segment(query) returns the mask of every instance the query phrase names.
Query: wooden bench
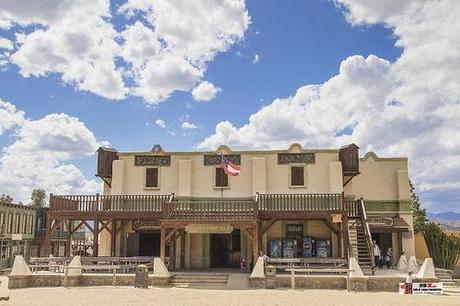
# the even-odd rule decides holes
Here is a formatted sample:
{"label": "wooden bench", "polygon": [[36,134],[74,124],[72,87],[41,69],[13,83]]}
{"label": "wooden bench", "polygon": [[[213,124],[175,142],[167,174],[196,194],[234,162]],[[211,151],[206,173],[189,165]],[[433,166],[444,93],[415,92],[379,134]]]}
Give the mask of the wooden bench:
{"label": "wooden bench", "polygon": [[337,268],[347,266],[349,260],[342,258],[269,258],[267,260],[267,264],[270,264],[280,269],[285,268],[310,268],[315,266],[324,267],[332,267]]}
{"label": "wooden bench", "polygon": [[116,287],[116,270],[121,268],[120,266],[110,265],[102,266],[104,265],[98,265],[94,266],[83,266],[77,267],[61,266],[61,267],[64,271],[64,281],[63,283],[64,287],[68,287],[68,272],[70,269],[91,270],[112,270],[112,285]]}
{"label": "wooden bench", "polygon": [[307,273],[307,277],[308,276],[312,273],[346,273],[346,289],[349,290],[349,272],[354,272],[354,270],[352,269],[337,268],[327,269],[311,268],[309,269],[285,269],[286,272],[290,272],[291,284],[291,288],[295,290],[295,277],[296,277],[295,273],[298,272],[303,273]]}

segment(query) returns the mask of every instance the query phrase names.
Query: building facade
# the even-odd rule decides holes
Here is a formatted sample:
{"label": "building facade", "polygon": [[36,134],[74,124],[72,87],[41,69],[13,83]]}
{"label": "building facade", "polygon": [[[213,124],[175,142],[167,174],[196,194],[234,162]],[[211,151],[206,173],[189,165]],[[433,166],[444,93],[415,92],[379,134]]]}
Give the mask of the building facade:
{"label": "building facade", "polygon": [[[409,197],[408,162],[406,158],[379,158],[372,152],[359,159],[357,146],[353,144],[339,149],[307,150],[296,143],[285,150],[247,151],[233,151],[224,145],[210,152],[166,152],[157,144],[148,152],[118,152],[114,149],[100,148],[98,152],[98,175],[104,182],[104,192],[100,195],[51,195],[47,238],[62,224],[68,224],[71,233],[82,226],[86,226],[94,235],[93,256],[160,256],[173,268],[237,267],[243,257],[251,263],[261,250],[270,257],[330,259],[357,256],[363,265],[373,265],[371,240],[376,240],[382,249],[393,248],[395,262],[402,251],[410,255],[414,254],[414,242]],[[228,176],[223,172],[221,160],[223,154],[242,169],[238,176]]]}
{"label": "building facade", "polygon": [[5,203],[0,203],[0,243],[1,247],[0,258],[0,268],[6,268],[12,265],[15,255],[24,255],[26,258],[32,255],[38,254],[39,245],[37,245],[36,234],[37,213],[38,207],[28,205]]}

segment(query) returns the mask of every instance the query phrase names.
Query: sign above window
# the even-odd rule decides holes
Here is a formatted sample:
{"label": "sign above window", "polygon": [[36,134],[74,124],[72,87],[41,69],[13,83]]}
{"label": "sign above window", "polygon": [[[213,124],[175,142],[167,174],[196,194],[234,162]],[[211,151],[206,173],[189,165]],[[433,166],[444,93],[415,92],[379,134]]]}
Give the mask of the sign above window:
{"label": "sign above window", "polygon": [[170,166],[170,157],[169,155],[165,156],[143,155],[136,155],[135,158],[135,166]]}
{"label": "sign above window", "polygon": [[[204,164],[205,166],[216,165],[220,165],[222,164],[221,155],[204,155]],[[232,154],[228,155],[225,155],[232,163],[236,165],[240,165],[241,163],[241,156],[238,154]]]}
{"label": "sign above window", "polygon": [[278,153],[278,164],[285,164],[300,163],[311,164],[315,163],[315,154],[313,153]]}

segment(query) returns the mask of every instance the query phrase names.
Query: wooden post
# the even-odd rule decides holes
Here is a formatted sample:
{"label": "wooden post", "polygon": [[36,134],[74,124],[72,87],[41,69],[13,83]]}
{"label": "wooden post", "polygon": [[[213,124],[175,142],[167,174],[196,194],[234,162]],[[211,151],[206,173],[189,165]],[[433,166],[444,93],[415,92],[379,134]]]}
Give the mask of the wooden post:
{"label": "wooden post", "polygon": [[116,256],[116,235],[117,231],[116,228],[116,224],[117,220],[116,219],[112,219],[111,221],[112,225],[111,242],[111,256]]}
{"label": "wooden post", "polygon": [[67,287],[68,285],[68,273],[69,269],[67,268],[65,268],[64,275],[64,287]]}
{"label": "wooden post", "polygon": [[112,284],[114,286],[116,286],[116,268],[113,268]]}
{"label": "wooden post", "polygon": [[66,256],[70,257],[72,256],[71,252],[72,248],[72,242],[73,228],[73,224],[72,220],[68,220],[67,223],[68,236],[68,240],[66,246]]}
{"label": "wooden post", "polygon": [[253,232],[253,242],[252,240],[253,248],[253,265],[254,267],[259,256],[259,223],[257,222]]}
{"label": "wooden post", "polygon": [[181,255],[180,253],[180,268],[185,268],[185,234],[186,234],[185,230],[181,230],[180,235]]}
{"label": "wooden post", "polygon": [[164,226],[162,225],[161,224],[160,235],[160,257],[163,262],[164,263],[165,263],[166,253],[166,230]]}
{"label": "wooden post", "polygon": [[50,218],[50,214],[48,211],[46,214],[46,232],[45,239],[42,251],[42,255],[46,257],[47,257],[50,255],[51,247],[51,236],[52,234],[51,229],[52,225],[52,221]]}
{"label": "wooden post", "polygon": [[295,272],[292,268],[291,270],[291,288],[294,289],[295,289]]}
{"label": "wooden post", "polygon": [[95,219],[94,221],[93,236],[93,257],[97,257],[98,255],[98,246],[99,226],[99,219]]}

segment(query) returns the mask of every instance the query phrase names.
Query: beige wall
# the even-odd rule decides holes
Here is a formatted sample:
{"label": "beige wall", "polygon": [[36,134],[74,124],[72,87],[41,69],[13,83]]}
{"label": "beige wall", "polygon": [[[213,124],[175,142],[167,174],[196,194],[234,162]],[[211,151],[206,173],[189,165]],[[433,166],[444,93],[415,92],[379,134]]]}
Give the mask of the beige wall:
{"label": "beige wall", "polygon": [[360,159],[360,174],[354,178],[345,188],[345,193],[350,196],[354,196],[357,198],[363,198],[367,200],[409,200],[409,186],[408,163],[406,158],[379,158],[374,153],[370,152]]}
{"label": "beige wall", "polygon": [[[224,190],[224,197],[252,197],[256,192],[263,193],[342,193],[342,177],[341,164],[338,160],[338,150],[303,151],[299,146],[294,145],[287,151],[235,152],[224,151],[224,153],[232,153],[241,154],[241,174],[237,177],[229,177],[229,187]],[[114,161],[111,194],[167,194],[174,193],[178,196],[189,197],[221,197],[221,188],[214,188],[214,166],[205,166],[203,162],[203,153],[194,153],[173,152],[164,154],[171,155],[171,164],[160,168],[160,187],[156,189],[144,189],[145,175],[145,167],[134,165],[134,157],[138,154],[150,154],[148,153],[121,153],[119,159]],[[315,163],[306,165],[306,187],[289,187],[290,165],[278,165],[277,160],[277,152],[297,153],[302,152],[315,152]]]}

